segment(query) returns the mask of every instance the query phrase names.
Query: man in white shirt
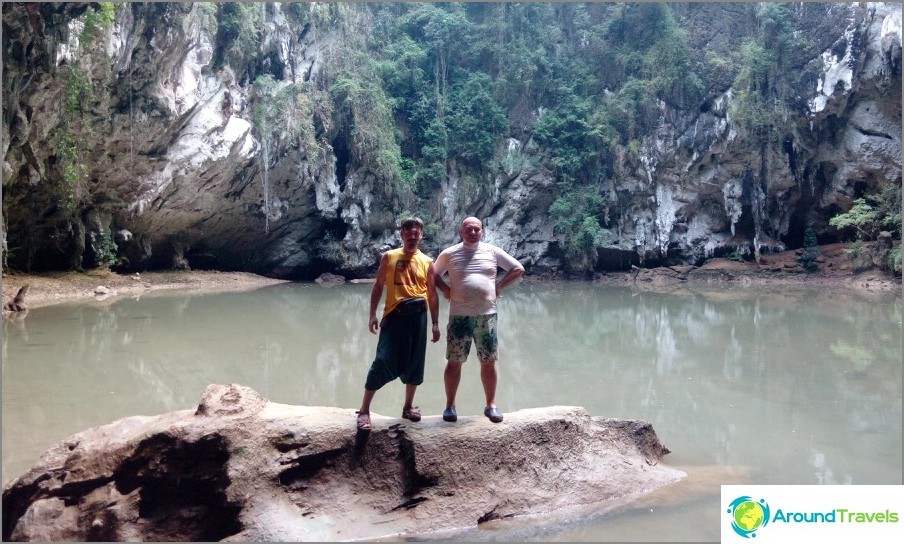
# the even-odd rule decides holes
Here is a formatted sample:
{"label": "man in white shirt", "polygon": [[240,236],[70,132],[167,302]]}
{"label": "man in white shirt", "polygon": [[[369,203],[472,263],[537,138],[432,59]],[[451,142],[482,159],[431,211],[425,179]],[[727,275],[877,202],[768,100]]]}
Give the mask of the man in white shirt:
{"label": "man in white shirt", "polygon": [[[483,233],[481,221],[475,217],[469,217],[463,220],[460,230],[462,242],[442,251],[434,263],[434,280],[436,286],[450,302],[449,321],[447,328],[447,363],[444,373],[445,392],[447,396],[443,419],[450,422],[457,421],[455,398],[461,377],[461,367],[468,357],[472,340],[477,348],[477,352],[481,365],[481,379],[486,398],[485,416],[495,423],[503,421],[503,415],[495,403],[497,376],[495,364],[498,358],[497,312],[496,300],[502,297],[502,290],[519,279],[525,271],[523,266],[513,257],[497,246],[480,241]],[[503,275],[497,278],[498,267],[506,271]],[[442,277],[447,274],[449,283]]]}

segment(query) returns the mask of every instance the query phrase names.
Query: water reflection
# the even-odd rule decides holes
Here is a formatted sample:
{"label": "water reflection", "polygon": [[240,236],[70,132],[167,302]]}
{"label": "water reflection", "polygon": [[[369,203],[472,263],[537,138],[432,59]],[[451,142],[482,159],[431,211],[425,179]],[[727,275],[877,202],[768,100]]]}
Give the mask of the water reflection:
{"label": "water reflection", "polygon": [[[507,291],[500,304],[500,349],[498,401],[505,411],[549,405],[583,405],[595,416],[648,419],[672,453],[669,464],[723,467],[760,483],[842,484],[901,483],[901,298],[895,294],[867,297],[847,293],[702,289],[660,292],[582,284],[521,284]],[[31,309],[26,320],[3,320],[3,480],[19,476],[51,445],[70,434],[126,416],[194,408],[208,383],[243,383],[279,403],[357,407],[377,338],[367,331],[368,284],[324,288],[315,284],[279,285],[247,293],[156,296]],[[439,414],[443,407],[442,376],[445,343],[428,344],[426,381],[416,398],[425,414]],[[480,415],[483,401],[474,355],[466,365],[458,398],[461,415]],[[395,382],[376,395],[373,411],[397,418],[403,387]],[[583,528],[574,538],[600,540],[600,534]],[[718,482],[697,486],[718,497]],[[690,539],[709,539],[689,525]],[[688,508],[693,499],[684,497],[675,508]],[[611,515],[592,523],[607,524]],[[442,303],[443,323],[449,307]],[[697,504],[712,505],[712,497]]]}

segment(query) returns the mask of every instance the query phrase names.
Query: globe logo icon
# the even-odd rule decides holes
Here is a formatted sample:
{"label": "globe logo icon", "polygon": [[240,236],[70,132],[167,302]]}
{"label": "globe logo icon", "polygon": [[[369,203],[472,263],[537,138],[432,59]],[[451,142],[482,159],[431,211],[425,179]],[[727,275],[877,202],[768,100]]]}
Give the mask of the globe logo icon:
{"label": "globe logo icon", "polygon": [[730,503],[727,513],[731,516],[731,525],[734,531],[739,535],[746,538],[751,538],[756,537],[756,531],[768,524],[770,517],[770,510],[768,505],[764,499],[757,501],[753,500],[750,496],[740,496]]}

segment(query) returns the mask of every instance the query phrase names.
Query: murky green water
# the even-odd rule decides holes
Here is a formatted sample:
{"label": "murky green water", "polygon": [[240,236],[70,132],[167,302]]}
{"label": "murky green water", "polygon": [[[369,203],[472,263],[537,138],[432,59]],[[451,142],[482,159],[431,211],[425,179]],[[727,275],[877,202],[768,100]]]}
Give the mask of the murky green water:
{"label": "murky green water", "polygon": [[[899,292],[863,296],[847,292],[706,289],[647,292],[582,283],[520,284],[509,289],[500,304],[500,350],[498,402],[503,411],[551,405],[579,405],[599,416],[649,420],[671,453],[664,461],[689,472],[687,480],[623,509],[564,513],[555,519],[495,523],[450,537],[460,540],[636,541],[719,541],[720,531],[719,483],[796,484],[902,484],[902,306]],[[160,296],[35,308],[22,321],[4,320],[2,348],[2,475],[4,483],[24,473],[46,449],[70,434],[126,416],[194,408],[208,383],[242,383],[279,403],[357,408],[377,337],[367,331],[368,284],[325,288],[315,284],[294,284],[241,293]],[[415,400],[425,414],[440,414],[444,405],[442,382],[444,341],[428,345],[426,379]],[[484,403],[474,354],[464,370],[457,406],[461,415],[480,415]],[[371,410],[396,418],[403,389],[397,381],[378,392]],[[448,307],[442,303],[443,324]]]}

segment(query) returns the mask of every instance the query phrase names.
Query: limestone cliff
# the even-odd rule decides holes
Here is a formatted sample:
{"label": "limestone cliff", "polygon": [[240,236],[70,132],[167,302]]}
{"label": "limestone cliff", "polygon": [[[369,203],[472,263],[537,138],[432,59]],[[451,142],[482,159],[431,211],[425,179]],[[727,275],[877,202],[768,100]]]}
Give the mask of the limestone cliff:
{"label": "limestone cliff", "polygon": [[[575,256],[566,252],[549,210],[561,190],[558,168],[533,128],[545,105],[527,104],[508,112],[508,133],[496,141],[492,158],[477,165],[460,157],[447,157],[442,183],[420,196],[388,169],[378,142],[360,128],[367,123],[385,123],[392,115],[351,105],[355,88],[342,88],[336,66],[355,66],[354,54],[368,55],[366,39],[378,30],[368,5],[316,3],[301,15],[296,4],[267,3],[256,13],[252,33],[234,33],[236,12],[226,18],[222,7],[197,3],[134,3],[117,5],[107,25],[97,23],[98,3],[3,3],[3,256],[10,266],[25,269],[82,268],[114,263],[126,270],[191,267],[248,270],[278,277],[310,279],[327,270],[354,276],[372,274],[380,251],[395,243],[396,217],[409,210],[424,215],[430,226],[425,249],[433,253],[457,239],[457,224],[468,214],[484,219],[487,241],[497,243],[538,272],[561,269],[576,273],[628,269],[631,265],[700,264],[708,257],[801,248],[805,228],[812,224],[823,242],[839,241],[827,220],[885,183],[901,185],[901,5],[892,3],[802,4],[795,6],[795,31],[809,38],[793,59],[797,80],[780,82],[794,99],[785,106],[777,138],[754,138],[729,113],[738,96],[730,66],[703,74],[705,92],[693,101],[660,101],[650,106],[655,123],[628,145],[611,146],[611,159],[590,174],[605,207],[597,212],[605,234],[594,253]],[[671,4],[694,55],[728,58],[757,27],[741,4]],[[394,118],[394,131],[403,151],[409,138],[406,119]],[[581,45],[580,37],[569,37],[568,10],[561,11],[562,35]]]}

